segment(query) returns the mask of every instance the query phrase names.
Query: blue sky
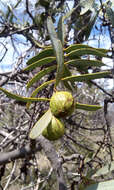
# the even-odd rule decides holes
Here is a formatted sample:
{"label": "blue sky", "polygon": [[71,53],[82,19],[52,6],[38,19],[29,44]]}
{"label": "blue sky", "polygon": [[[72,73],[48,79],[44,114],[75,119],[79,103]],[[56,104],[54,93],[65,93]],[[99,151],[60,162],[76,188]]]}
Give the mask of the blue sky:
{"label": "blue sky", "polygon": [[[14,66],[17,60],[18,56],[15,52],[11,44],[11,41],[9,36],[7,39],[4,39],[0,38],[0,42],[1,42],[5,43],[8,50],[6,55],[2,62],[0,62],[0,72],[5,72],[11,70]],[[100,42],[100,47],[103,48],[109,49],[111,46],[110,39],[107,28],[105,27],[102,32],[102,34],[101,34],[94,28],[90,36],[90,40],[86,43],[94,47],[98,47],[98,43]],[[19,41],[23,40],[23,43],[27,43],[25,39],[20,35],[15,35],[15,36],[17,39],[17,43],[16,47],[20,55],[23,56],[26,51],[28,48],[29,43],[28,42],[27,46],[23,46],[25,45],[18,42]],[[20,8],[19,6],[16,11],[18,15],[22,22],[25,18],[25,15],[22,16],[23,8],[20,4]],[[2,0],[3,3],[2,5],[0,0],[0,6],[2,11],[3,7],[3,4],[5,5],[4,8],[5,11],[6,3],[9,4],[12,2],[12,3],[16,3],[16,0],[11,1],[9,0]],[[113,64],[111,59],[105,59],[107,58],[103,59],[104,63],[105,63],[111,67],[113,67]],[[70,0],[69,6],[72,8],[73,4]],[[0,49],[0,53],[3,49],[3,46],[1,44]],[[95,38],[93,41],[92,39],[94,34]],[[100,23],[98,23],[98,28],[100,25]],[[112,83],[111,81],[111,85],[112,87]],[[31,1],[33,2],[35,0]],[[72,32],[71,35],[73,35]],[[20,16],[21,14],[21,18]],[[26,18],[27,20],[27,17]]]}

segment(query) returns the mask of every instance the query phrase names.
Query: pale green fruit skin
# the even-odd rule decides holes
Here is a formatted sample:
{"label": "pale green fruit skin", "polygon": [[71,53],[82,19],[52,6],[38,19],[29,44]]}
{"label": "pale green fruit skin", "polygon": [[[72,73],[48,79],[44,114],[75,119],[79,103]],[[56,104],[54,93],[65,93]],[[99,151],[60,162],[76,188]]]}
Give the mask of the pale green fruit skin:
{"label": "pale green fruit skin", "polygon": [[51,141],[57,140],[63,136],[65,131],[64,125],[62,121],[59,119],[53,116],[51,121],[49,125],[48,125],[46,129],[45,128],[42,134],[44,137]]}
{"label": "pale green fruit skin", "polygon": [[74,99],[71,93],[66,91],[60,91],[55,93],[54,93],[51,98],[50,101],[50,108],[53,115],[57,117],[65,117],[71,115],[74,110]]}

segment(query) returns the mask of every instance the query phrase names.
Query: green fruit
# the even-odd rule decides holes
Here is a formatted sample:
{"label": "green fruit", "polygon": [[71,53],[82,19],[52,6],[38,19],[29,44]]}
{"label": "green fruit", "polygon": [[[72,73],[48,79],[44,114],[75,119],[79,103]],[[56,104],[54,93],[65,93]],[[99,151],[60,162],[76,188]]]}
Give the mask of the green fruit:
{"label": "green fruit", "polygon": [[51,97],[50,104],[50,108],[53,115],[57,117],[65,117],[71,115],[74,110],[74,99],[71,93],[66,91],[62,91],[58,92],[54,93],[55,94]]}
{"label": "green fruit", "polygon": [[53,116],[51,121],[47,127],[48,128],[45,128],[42,134],[43,136],[49,140],[56,140],[60,138],[64,135],[64,131],[65,131],[63,122],[61,122],[61,120]]}

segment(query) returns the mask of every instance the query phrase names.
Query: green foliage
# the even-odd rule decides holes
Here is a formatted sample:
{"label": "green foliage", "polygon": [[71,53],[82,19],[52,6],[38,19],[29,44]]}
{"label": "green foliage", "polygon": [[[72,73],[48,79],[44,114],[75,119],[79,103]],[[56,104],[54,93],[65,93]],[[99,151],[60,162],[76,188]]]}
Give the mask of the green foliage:
{"label": "green foliage", "polygon": [[[23,97],[13,94],[2,88],[0,88],[1,92],[2,91],[8,96],[17,100],[27,102],[27,108],[29,108],[31,103],[34,101],[49,101],[49,99],[47,98],[35,98],[35,96],[37,96],[39,91],[43,89],[49,85],[54,83],[56,89],[59,83],[63,82],[63,88],[65,88],[72,91],[73,87],[75,90],[75,82],[84,82],[88,83],[92,81],[90,80],[98,79],[106,77],[112,73],[109,71],[100,72],[94,73],[88,73],[88,67],[100,67],[104,65],[102,62],[96,59],[96,56],[101,57],[107,57],[107,52],[108,54],[109,50],[94,48],[87,45],[79,44],[75,44],[71,45],[65,49],[63,46],[64,36],[65,36],[63,28],[64,26],[64,20],[73,13],[73,9],[70,13],[65,15],[66,16],[61,17],[58,26],[58,36],[57,34],[54,27],[51,17],[47,17],[47,26],[49,34],[52,44],[53,45],[44,49],[35,56],[32,58],[27,62],[27,67],[23,69],[25,70],[23,71],[29,71],[39,67],[44,68],[36,74],[33,78],[28,81],[27,86],[27,88],[29,88],[43,77],[44,77],[52,72],[56,72],[56,76],[55,79],[48,81],[45,82],[39,86],[32,92],[31,97],[27,98],[28,97]],[[51,120],[52,115],[50,109],[36,122],[30,133],[30,138],[34,139],[39,136],[48,125]],[[101,106],[97,105],[87,105],[76,102],[75,103],[75,108],[78,109],[82,109],[88,111],[95,111],[101,108]],[[86,74],[76,75],[72,75],[72,70],[70,70],[70,65],[77,69],[80,73],[86,69]],[[89,57],[89,59],[82,58],[86,55],[90,56]],[[91,59],[90,55],[92,55],[93,56],[95,60]]]}
{"label": "green foliage", "polygon": [[34,62],[35,61],[31,62],[33,63],[31,64],[24,69],[24,71],[32,70],[36,68],[37,67],[38,67],[51,63],[57,59],[54,57],[47,57],[45,58],[44,58]]}
{"label": "green foliage", "polygon": [[[29,109],[30,105],[35,102],[44,101],[43,103],[49,104],[50,99],[42,97],[38,98],[40,94],[39,92],[45,88],[49,89],[48,85],[54,86],[54,92],[60,89],[67,91],[70,91],[75,94],[74,98],[75,108],[77,111],[69,118],[64,121],[65,122],[73,118],[73,122],[76,119],[77,126],[73,127],[74,124],[68,123],[66,134],[64,138],[64,142],[68,140],[68,134],[70,134],[76,144],[67,142],[69,146],[73,144],[73,148],[77,147],[76,151],[79,151],[81,155],[78,159],[69,155],[65,157],[61,154],[64,164],[64,172],[65,170],[65,164],[69,166],[73,159],[74,163],[74,171],[78,170],[79,173],[71,173],[74,175],[73,183],[77,182],[77,175],[79,179],[77,183],[80,183],[78,190],[112,190],[114,185],[114,180],[97,183],[96,179],[104,181],[103,175],[108,175],[109,173],[114,171],[114,162],[111,162],[100,169],[96,169],[99,164],[103,165],[102,158],[95,153],[101,154],[93,145],[98,146],[102,145],[102,140],[97,139],[97,134],[102,138],[103,131],[100,132],[101,127],[98,123],[98,128],[94,128],[96,125],[99,120],[94,123],[95,120],[93,118],[93,125],[91,125],[91,120],[87,119],[93,117],[92,111],[97,111],[103,107],[99,105],[92,105],[84,104],[86,102],[95,102],[95,98],[99,96],[96,92],[92,84],[92,80],[99,79],[109,76],[112,72],[108,71],[94,73],[94,68],[99,67],[99,70],[102,70],[101,67],[106,65],[101,61],[103,57],[108,57],[109,50],[101,48],[94,48],[90,46],[82,44],[73,44],[68,46],[66,40],[68,36],[66,34],[66,19],[73,13],[74,9],[64,15],[63,15],[66,10],[62,10],[60,18],[55,30],[52,20],[56,14],[56,10],[48,11],[53,2],[53,7],[55,6],[55,2],[59,5],[63,1],[37,0],[36,7],[40,6],[45,11],[40,14],[36,14],[32,24],[32,20],[25,22],[25,29],[23,25],[15,25],[13,33],[15,34],[15,30],[20,32],[23,31],[26,37],[26,27],[28,36],[27,43],[31,39],[32,44],[41,49],[38,54],[27,61],[27,66],[22,70],[26,73],[35,69],[35,74],[27,83],[27,90],[35,84],[38,84],[29,97],[23,97],[12,93],[0,87],[0,90],[9,97],[26,103],[27,109]],[[90,34],[97,17],[100,9],[102,9],[101,4],[98,9],[95,0],[80,0],[80,4],[81,8],[77,14],[75,23],[73,23],[72,18],[68,27],[75,32],[75,28],[79,36],[76,36],[80,43],[84,40],[87,40]],[[36,139],[39,135],[43,134],[43,131],[48,129],[48,139],[52,141],[54,132],[52,130],[52,137],[50,133],[51,130],[50,125],[53,115],[49,108],[46,112],[35,124],[31,130],[29,136],[32,139]],[[102,2],[104,10],[104,16],[114,27],[114,12],[112,8],[113,0],[106,0],[106,3]],[[15,7],[8,5],[6,8],[6,22],[12,23],[16,20],[18,19],[17,14],[15,17]],[[46,184],[41,175],[40,176],[39,188],[54,189],[51,185],[48,187],[49,183],[48,172],[47,173],[47,177],[44,179],[48,179]],[[18,119],[15,123],[7,124],[14,127],[18,122],[21,114],[15,114],[15,109],[11,108],[14,112],[10,113],[15,119],[18,115]],[[87,89],[78,89],[78,82],[86,83]],[[44,40],[48,40],[51,39],[51,46],[46,46],[41,44],[36,40],[40,39],[43,44],[47,44]],[[38,28],[38,38],[34,39],[32,31],[37,28]],[[46,13],[53,16],[47,18],[47,24],[48,32],[43,34],[44,29],[46,31]],[[35,109],[30,110],[30,113],[39,111],[40,104],[37,103]],[[104,146],[111,145],[113,142],[106,138],[107,142],[106,143],[104,138]],[[63,145],[60,141],[56,143],[57,149],[60,142],[61,144],[63,155]],[[79,111],[79,114],[77,110],[83,110],[83,120]],[[86,144],[88,138],[88,150],[85,150],[85,142]],[[3,26],[3,33],[7,36],[7,32]],[[65,154],[71,154],[72,150],[67,152],[65,149]],[[87,153],[85,159],[85,152],[89,150],[90,154]],[[22,131],[28,134],[28,133],[26,128]],[[88,170],[90,170],[91,175],[88,175]],[[32,12],[30,8],[27,14]],[[86,90],[88,90],[89,96],[85,92]],[[94,129],[95,129],[95,137],[93,134]],[[103,126],[104,132],[105,134],[105,126]],[[82,144],[83,152],[80,147]],[[103,111],[96,113],[98,115]],[[7,142],[11,142],[9,137],[6,137],[10,140]],[[93,87],[88,89],[90,85]],[[75,92],[77,88],[79,92]],[[83,154],[84,156],[84,160],[82,160]],[[80,162],[75,162],[75,159]],[[56,175],[55,177],[54,182],[56,181]],[[3,114],[4,120],[6,119]],[[67,150],[68,147],[64,146]],[[75,12],[78,12],[77,8]],[[10,25],[13,29],[13,25]],[[84,103],[78,103],[83,101]],[[104,154],[105,148],[104,150],[102,154]],[[67,186],[71,187],[71,184]],[[34,29],[32,30],[31,25]],[[87,114],[89,115],[86,119]],[[19,0],[18,3],[22,1]],[[32,2],[30,2],[31,6]]]}
{"label": "green foliage", "polygon": [[[54,28],[51,18],[49,17],[47,21],[47,24],[49,32],[50,37],[52,42],[53,48],[48,48],[42,51],[36,56],[30,59],[27,63],[27,64],[31,64],[24,69],[25,71],[30,70],[35,68],[38,66],[42,66],[49,63],[56,64],[57,64],[57,67],[55,66],[49,66],[45,69],[41,71],[37,74],[28,82],[27,87],[29,88],[35,82],[39,80],[48,73],[50,73],[52,70],[57,68],[57,71],[56,79],[49,82],[46,82],[37,88],[31,95],[31,97],[35,97],[40,90],[41,90],[49,84],[54,83],[55,83],[55,87],[61,80],[64,83],[65,87],[71,90],[74,85],[73,81],[89,82],[88,81],[88,80],[92,80],[94,79],[106,77],[111,72],[105,72],[97,73],[87,74],[76,76],[72,76],[72,74],[68,67],[70,65],[76,67],[78,71],[84,70],[86,66],[86,68],[95,66],[96,67],[100,67],[104,65],[105,64],[101,62],[103,61],[95,60],[82,59],[83,54],[84,55],[90,55],[103,57],[107,57],[107,52],[108,54],[109,50],[103,49],[94,48],[87,45],[79,44],[74,44],[69,46],[68,48],[64,49],[62,47],[61,41],[58,39],[57,34]],[[55,54],[56,58],[52,56],[51,52],[55,52]],[[71,85],[67,82],[67,81],[71,81]],[[77,57],[75,58],[79,57],[81,58],[75,59],[73,58]],[[64,59],[67,60],[68,61],[64,62]],[[56,61],[58,63],[52,62],[56,60]],[[64,18],[63,21],[64,23]],[[63,57],[64,54],[64,58]]]}
{"label": "green foliage", "polygon": [[43,70],[36,74],[27,84],[27,88],[30,88],[32,85],[43,77],[51,72],[56,69],[56,65],[52,66],[50,66],[50,67]]}
{"label": "green foliage", "polygon": [[91,48],[80,48],[82,49],[78,49],[70,52],[71,53],[66,54],[66,58],[67,57],[71,59],[77,58],[79,56],[89,55],[93,55],[101,57],[108,57],[106,54],[101,52],[102,51],[97,50],[94,48],[95,49]]}
{"label": "green foliage", "polygon": [[0,90],[4,92],[7,96],[13,99],[16,99],[17,101],[28,102],[32,102],[45,101],[49,101],[49,99],[47,98],[28,98],[30,97],[26,98],[28,97],[23,97],[12,93],[0,87]]}
{"label": "green foliage", "polygon": [[38,93],[39,91],[46,87],[46,86],[55,82],[55,80],[51,80],[46,82],[45,82],[40,86],[33,91],[31,95],[31,97],[35,97]]}
{"label": "green foliage", "polygon": [[28,60],[26,64],[29,65],[38,61],[41,59],[46,58],[52,56],[54,56],[53,48],[49,47],[51,48],[48,47],[46,48],[39,53],[35,56]]}
{"label": "green foliage", "polygon": [[57,73],[55,86],[57,86],[62,77],[62,76],[64,69],[64,62],[63,49],[61,41],[58,39],[57,34],[54,27],[51,17],[48,17],[47,21],[47,25],[48,29],[52,44],[56,57],[57,65]]}
{"label": "green foliage", "polygon": [[75,108],[78,109],[80,109],[88,111],[95,111],[102,108],[102,106],[98,105],[93,105],[81,104],[77,102],[75,104]]}
{"label": "green foliage", "polygon": [[97,50],[102,53],[108,53],[109,51],[109,50],[101,48],[94,48],[88,45],[82,44],[73,44],[71,45],[65,49],[63,50],[67,53],[69,53],[75,50],[78,50],[84,48],[88,48],[93,50]]}
{"label": "green foliage", "polygon": [[57,26],[58,30],[57,31],[58,37],[60,40],[63,46],[64,46],[65,39],[66,35],[66,30],[64,22],[73,12],[75,9],[76,8],[72,9],[70,10],[72,11],[67,12],[66,15],[60,17],[58,24],[58,28]]}
{"label": "green foliage", "polygon": [[[38,93],[40,91],[46,87],[50,84],[56,83],[55,82],[55,80],[52,80],[48,81],[44,83],[34,90],[31,95],[32,98],[35,97]],[[31,102],[28,102],[27,104],[27,108],[29,108],[31,104]]]}
{"label": "green foliage", "polygon": [[85,82],[85,81],[97,79],[106,77],[108,75],[112,73],[109,71],[104,71],[106,72],[101,72],[89,74],[85,74],[76,76],[74,75],[75,76],[66,77],[61,80],[65,81],[72,81]]}
{"label": "green foliage", "polygon": [[82,70],[86,68],[84,67],[98,67],[105,66],[105,65],[102,61],[96,60],[92,60],[78,59],[73,59],[67,62],[65,62],[66,66],[68,63],[68,65],[72,65],[74,67],[82,69]]}

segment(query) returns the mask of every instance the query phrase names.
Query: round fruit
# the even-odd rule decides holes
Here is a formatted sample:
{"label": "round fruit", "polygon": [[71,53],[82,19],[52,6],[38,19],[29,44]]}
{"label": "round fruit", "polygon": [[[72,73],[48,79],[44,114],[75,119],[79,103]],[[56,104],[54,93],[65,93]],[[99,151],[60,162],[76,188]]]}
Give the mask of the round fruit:
{"label": "round fruit", "polygon": [[53,116],[51,121],[47,127],[48,128],[45,128],[42,134],[43,136],[49,140],[56,140],[60,138],[64,135],[64,131],[65,131],[63,122],[57,118]]}
{"label": "round fruit", "polygon": [[71,115],[72,111],[73,113],[74,107],[74,99],[71,93],[66,91],[62,91],[54,93],[52,97],[51,96],[50,104],[50,108],[53,115],[57,117],[65,117]]}

